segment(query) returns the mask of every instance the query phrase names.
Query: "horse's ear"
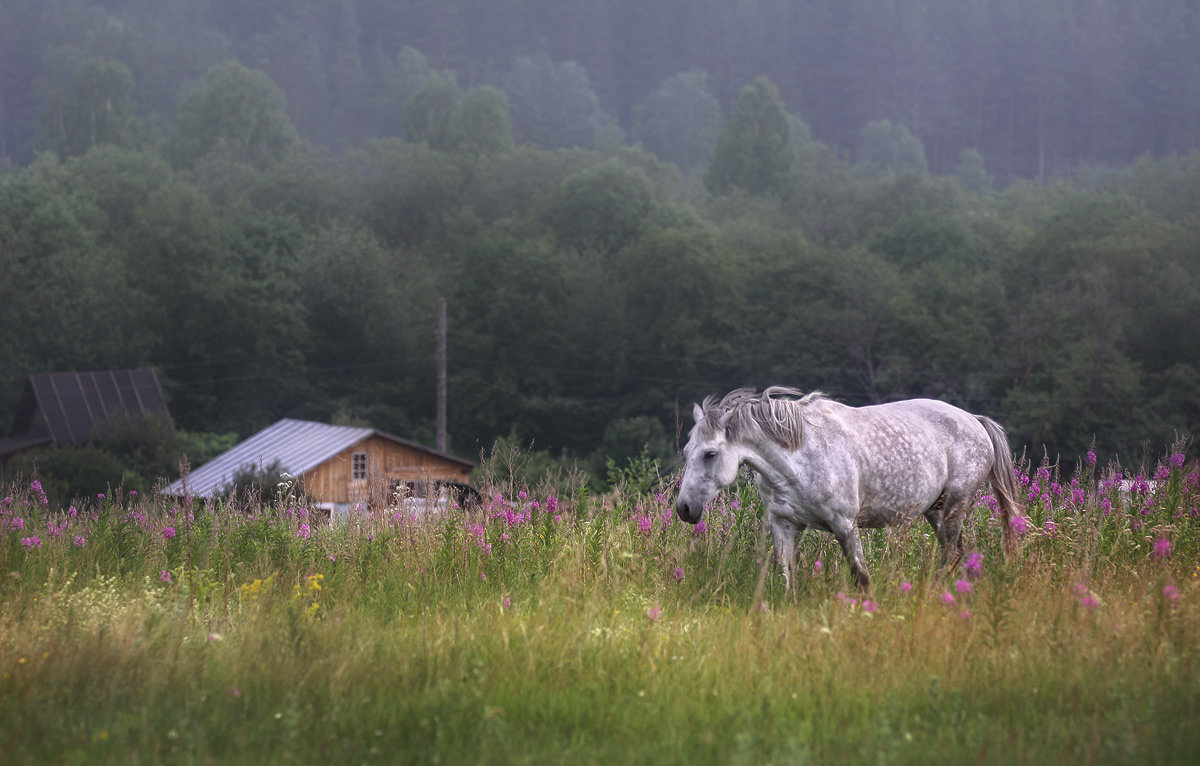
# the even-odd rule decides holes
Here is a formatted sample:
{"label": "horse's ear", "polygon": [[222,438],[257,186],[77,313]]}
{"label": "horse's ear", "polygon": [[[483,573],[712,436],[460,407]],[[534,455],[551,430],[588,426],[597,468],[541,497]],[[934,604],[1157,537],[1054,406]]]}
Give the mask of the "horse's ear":
{"label": "horse's ear", "polygon": [[693,408],[693,413],[694,421],[698,423],[703,419],[704,415],[703,409],[701,408],[699,404],[694,403]]}
{"label": "horse's ear", "polygon": [[733,417],[736,411],[736,407],[728,410],[718,419],[718,426],[720,430],[724,431]]}

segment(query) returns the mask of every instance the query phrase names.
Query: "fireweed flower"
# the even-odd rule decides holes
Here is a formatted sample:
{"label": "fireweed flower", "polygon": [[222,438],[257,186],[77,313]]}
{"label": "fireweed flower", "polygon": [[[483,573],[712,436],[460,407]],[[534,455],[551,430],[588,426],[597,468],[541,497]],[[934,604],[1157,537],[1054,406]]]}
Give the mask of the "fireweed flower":
{"label": "fireweed flower", "polygon": [[646,535],[650,535],[653,528],[653,519],[648,516],[639,516],[637,519],[638,529],[641,534]]}
{"label": "fireweed flower", "polygon": [[1089,449],[1086,454],[1086,464],[1090,467],[1094,467],[1097,462],[1097,457],[1095,451]]}
{"label": "fireweed flower", "polygon": [[298,537],[306,539],[310,536],[311,532],[310,525],[306,524],[301,524],[298,529],[297,534]]}
{"label": "fireweed flower", "polygon": [[704,521],[699,521],[693,528],[693,536],[702,538],[705,537],[707,531],[707,527]]}
{"label": "fireweed flower", "polygon": [[40,537],[35,535],[30,537],[21,538],[20,544],[27,549],[41,548],[41,541]]}
{"label": "fireweed flower", "polygon": [[1079,598],[1081,607],[1088,609],[1096,609],[1099,605],[1099,601],[1093,593],[1082,583],[1077,583],[1075,587],[1075,592]]}
{"label": "fireweed flower", "polygon": [[647,614],[647,618],[652,622],[657,620],[661,616],[662,612],[661,606],[655,604],[648,609]]}
{"label": "fireweed flower", "polygon": [[864,599],[861,604],[863,611],[869,613],[877,613],[879,610],[877,603],[869,599]]}
{"label": "fireweed flower", "polygon": [[160,580],[166,583],[172,583],[172,576],[169,570],[163,569],[160,573]]}
{"label": "fireweed flower", "polygon": [[900,583],[899,588],[903,593],[907,593],[911,591],[913,586],[910,582],[904,581]]}
{"label": "fireweed flower", "polygon": [[967,558],[963,565],[964,572],[970,577],[975,577],[979,575],[982,570],[983,554],[978,552],[973,552]]}
{"label": "fireweed flower", "polygon": [[942,596],[941,599],[942,604],[947,606],[955,604],[955,598],[953,594],[949,591],[945,591]]}
{"label": "fireweed flower", "polygon": [[676,567],[674,570],[674,578],[677,582],[681,582],[684,577],[684,569],[681,567]]}
{"label": "fireweed flower", "polygon": [[1152,557],[1156,559],[1162,559],[1169,558],[1171,554],[1171,544],[1169,539],[1160,537],[1155,540]]}
{"label": "fireweed flower", "polygon": [[169,526],[162,529],[162,536],[166,539],[174,538],[176,535],[176,530],[173,526]]}
{"label": "fireweed flower", "polygon": [[967,594],[972,593],[972,586],[970,581],[966,579],[960,579],[955,582],[955,590],[960,593]]}
{"label": "fireweed flower", "polygon": [[824,569],[822,562],[819,560],[815,560],[812,568],[812,572],[814,576],[816,576],[822,573]]}
{"label": "fireweed flower", "polygon": [[1163,589],[1164,598],[1172,605],[1178,604],[1181,600],[1181,595],[1179,590],[1174,584],[1167,584]]}
{"label": "fireweed flower", "polygon": [[76,535],[74,538],[74,542],[75,546],[80,547],[84,547],[86,544],[86,538],[81,535]]}
{"label": "fireweed flower", "polygon": [[1015,534],[1019,537],[1023,536],[1028,531],[1028,522],[1023,516],[1017,515],[1010,520],[1010,527]]}

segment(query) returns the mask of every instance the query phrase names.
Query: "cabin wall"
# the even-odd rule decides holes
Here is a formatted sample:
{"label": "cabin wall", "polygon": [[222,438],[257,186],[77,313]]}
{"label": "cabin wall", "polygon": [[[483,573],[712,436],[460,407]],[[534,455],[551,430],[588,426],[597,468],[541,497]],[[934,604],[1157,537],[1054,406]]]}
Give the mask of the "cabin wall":
{"label": "cabin wall", "polygon": [[[394,482],[421,484],[431,482],[468,482],[470,469],[432,454],[411,448],[378,436],[372,436],[347,449],[303,475],[306,490],[320,502],[336,504],[366,503],[388,505],[387,493]],[[353,454],[361,452],[367,453],[367,478],[356,482],[352,477]]]}

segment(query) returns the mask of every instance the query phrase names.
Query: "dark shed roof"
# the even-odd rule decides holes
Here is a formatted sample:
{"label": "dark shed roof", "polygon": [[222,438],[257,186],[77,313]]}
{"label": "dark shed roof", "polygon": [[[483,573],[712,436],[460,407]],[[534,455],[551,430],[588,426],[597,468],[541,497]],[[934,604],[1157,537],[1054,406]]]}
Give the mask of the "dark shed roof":
{"label": "dark shed roof", "polygon": [[29,375],[13,424],[13,436],[0,441],[0,455],[36,444],[50,442],[60,445],[85,443],[95,438],[99,426],[113,418],[123,416],[161,416],[169,419],[167,403],[153,369],[86,372],[58,372]]}

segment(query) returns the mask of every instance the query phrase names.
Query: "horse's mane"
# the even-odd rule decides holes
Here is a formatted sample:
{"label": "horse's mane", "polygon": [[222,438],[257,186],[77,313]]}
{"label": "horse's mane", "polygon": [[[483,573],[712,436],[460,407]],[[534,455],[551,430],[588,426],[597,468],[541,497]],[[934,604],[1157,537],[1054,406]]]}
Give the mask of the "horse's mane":
{"label": "horse's mane", "polygon": [[709,438],[723,425],[729,440],[744,441],[756,438],[767,438],[790,450],[798,450],[802,446],[804,425],[804,410],[812,403],[828,398],[818,390],[806,394],[796,389],[780,386],[771,386],[759,393],[750,387],[734,389],[719,400],[714,396],[706,397],[701,406],[704,420],[697,424]]}

